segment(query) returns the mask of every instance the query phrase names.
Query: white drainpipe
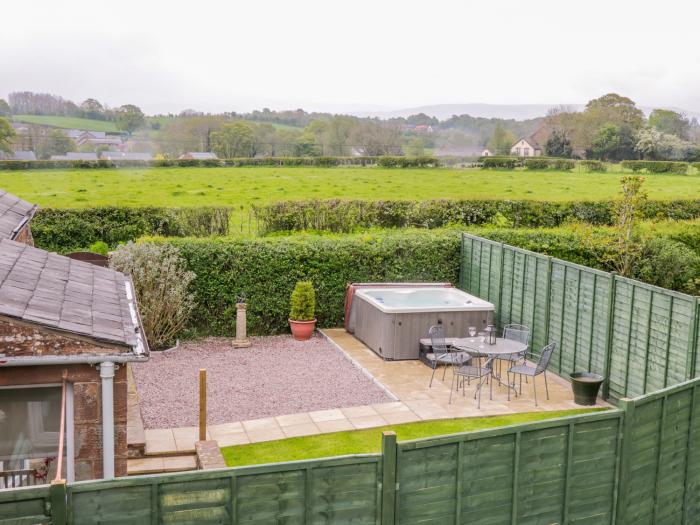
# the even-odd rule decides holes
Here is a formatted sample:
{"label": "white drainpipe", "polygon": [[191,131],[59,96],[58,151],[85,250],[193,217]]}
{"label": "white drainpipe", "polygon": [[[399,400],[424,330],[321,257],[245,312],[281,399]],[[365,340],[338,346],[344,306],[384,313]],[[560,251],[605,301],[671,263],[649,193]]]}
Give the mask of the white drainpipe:
{"label": "white drainpipe", "polygon": [[115,474],[114,459],[114,421],[113,380],[115,372],[115,366],[114,362],[106,361],[100,364],[101,389],[102,397],[102,430],[103,440],[102,444],[103,456],[103,479],[113,479]]}

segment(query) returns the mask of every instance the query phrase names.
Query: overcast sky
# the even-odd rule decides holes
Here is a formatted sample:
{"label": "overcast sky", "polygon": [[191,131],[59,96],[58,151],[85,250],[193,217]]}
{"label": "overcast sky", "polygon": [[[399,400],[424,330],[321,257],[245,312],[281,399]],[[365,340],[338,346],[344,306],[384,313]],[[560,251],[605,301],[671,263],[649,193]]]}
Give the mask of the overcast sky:
{"label": "overcast sky", "polygon": [[79,102],[91,96],[112,106],[133,102],[148,113],[177,112],[188,107],[203,111],[245,111],[266,106],[275,109],[297,108],[340,111],[399,108],[433,104],[482,103],[581,103],[610,91],[620,92],[644,106],[673,106],[700,112],[700,50],[698,26],[700,3],[687,0],[642,1],[638,0],[542,1],[484,0],[480,1],[298,0],[96,1],[29,0],[2,3],[0,38],[0,98],[15,90],[51,92]]}

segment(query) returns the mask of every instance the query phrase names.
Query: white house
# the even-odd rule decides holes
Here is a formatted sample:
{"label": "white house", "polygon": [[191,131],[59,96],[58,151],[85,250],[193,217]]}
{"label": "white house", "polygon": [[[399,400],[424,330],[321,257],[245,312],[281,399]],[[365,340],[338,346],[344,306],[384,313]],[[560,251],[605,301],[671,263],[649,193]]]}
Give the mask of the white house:
{"label": "white house", "polygon": [[540,156],[544,153],[541,147],[532,137],[525,137],[520,139],[511,147],[510,154],[514,156],[520,156],[524,157],[533,156]]}

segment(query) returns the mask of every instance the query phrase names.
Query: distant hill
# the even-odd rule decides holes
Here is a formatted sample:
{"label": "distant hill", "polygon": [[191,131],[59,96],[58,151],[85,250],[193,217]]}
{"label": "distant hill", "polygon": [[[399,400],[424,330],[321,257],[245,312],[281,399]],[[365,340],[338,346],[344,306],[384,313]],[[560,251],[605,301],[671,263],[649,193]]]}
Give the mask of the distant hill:
{"label": "distant hill", "polygon": [[96,120],[74,117],[69,117],[45,115],[15,115],[11,118],[16,122],[22,122],[39,125],[65,129],[76,129],[88,131],[95,131],[116,132],[118,131],[114,122],[108,121]]}
{"label": "distant hill", "polygon": [[[440,120],[445,120],[455,115],[469,115],[473,117],[526,120],[545,116],[548,110],[561,104],[492,104],[473,103],[469,104],[443,104],[423,106],[394,110],[357,112],[352,114],[362,117],[377,117],[383,119],[406,117],[421,113],[438,118]],[[666,108],[685,114],[690,118],[694,117],[700,120],[700,112],[686,110],[674,107]],[[574,111],[581,111],[585,108],[584,104],[562,104]],[[655,107],[639,106],[648,115]]]}

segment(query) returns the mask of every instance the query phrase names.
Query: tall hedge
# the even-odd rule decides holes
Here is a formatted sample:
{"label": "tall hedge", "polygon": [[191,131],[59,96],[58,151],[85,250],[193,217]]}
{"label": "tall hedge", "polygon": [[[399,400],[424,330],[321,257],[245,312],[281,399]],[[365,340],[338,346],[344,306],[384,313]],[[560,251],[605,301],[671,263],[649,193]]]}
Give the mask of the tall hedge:
{"label": "tall hedge", "polygon": [[[308,230],[329,231],[339,233],[368,228],[392,228],[403,227],[440,228],[451,224],[476,225],[495,223],[501,226],[518,227],[555,227],[570,221],[579,221],[597,225],[612,224],[614,201],[566,202],[486,200],[439,200],[417,201],[388,200],[382,201],[355,200],[336,200],[283,201],[252,208],[260,233]],[[645,219],[675,219],[684,220],[700,217],[700,200],[678,200],[674,201],[648,201],[641,212]]]}
{"label": "tall hedge", "polygon": [[351,282],[416,281],[445,281],[457,283],[459,270],[460,237],[457,231],[405,231],[371,235],[315,236],[300,235],[291,237],[247,239],[223,238],[213,239],[153,239],[148,242],[166,242],[178,247],[189,269],[196,274],[193,286],[196,305],[191,321],[192,327],[203,333],[234,334],[237,296],[245,295],[248,305],[248,328],[254,335],[288,332],[289,298],[297,281],[307,280],[312,282],[316,291],[316,315],[320,327],[342,326],[345,286]]}
{"label": "tall hedge", "polygon": [[119,243],[137,239],[145,235],[182,236],[194,236],[227,235],[229,228],[229,209],[225,207],[169,208],[146,207],[142,208],[116,207],[98,207],[81,209],[40,209],[33,220],[31,226],[35,244],[41,248],[62,253],[85,249],[97,241],[102,241],[113,247]]}
{"label": "tall hedge", "polygon": [[635,172],[639,172],[644,171],[650,174],[665,173],[680,174],[685,175],[688,171],[689,166],[688,162],[670,161],[630,160],[625,160],[621,162],[621,167],[625,169],[629,169]]}

